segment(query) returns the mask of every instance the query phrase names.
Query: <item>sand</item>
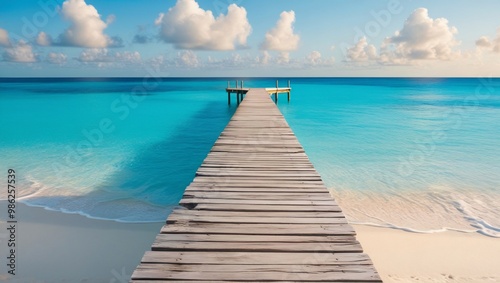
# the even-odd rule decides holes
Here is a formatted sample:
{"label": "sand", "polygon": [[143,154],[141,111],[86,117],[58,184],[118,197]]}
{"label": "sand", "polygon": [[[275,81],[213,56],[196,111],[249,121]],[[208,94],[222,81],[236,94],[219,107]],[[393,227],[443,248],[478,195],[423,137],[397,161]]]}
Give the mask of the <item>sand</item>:
{"label": "sand", "polygon": [[[83,282],[89,283],[98,282],[128,282],[131,275],[145,251],[149,249],[163,223],[141,224],[119,223],[111,221],[89,219],[83,216],[50,211],[39,208],[19,204],[17,214],[19,221],[17,235],[17,275],[13,277],[6,274],[5,258],[6,244],[5,222],[0,223],[0,248],[2,255],[0,270],[0,282],[38,282],[64,283]],[[500,239],[473,233],[446,232],[431,234],[418,234],[391,229],[354,225],[363,248],[371,257],[384,282],[500,282]]]}
{"label": "sand", "polygon": [[371,257],[384,282],[500,282],[500,239],[489,237],[476,233],[445,232],[430,234],[423,234],[407,232],[393,229],[354,225],[358,238],[364,249]]}
{"label": "sand", "polygon": [[[133,271],[139,263],[145,251],[149,249],[163,223],[142,224],[122,223],[111,221],[90,219],[79,215],[50,211],[40,208],[18,204],[17,214],[18,220],[17,239],[17,268],[15,276],[8,275],[4,256],[6,249],[5,221],[0,223],[2,230],[0,237],[0,249],[2,255],[0,269],[0,282],[47,282],[56,283],[63,282],[67,283],[80,282],[90,283],[97,282],[128,282]],[[6,207],[1,203],[0,208]]]}

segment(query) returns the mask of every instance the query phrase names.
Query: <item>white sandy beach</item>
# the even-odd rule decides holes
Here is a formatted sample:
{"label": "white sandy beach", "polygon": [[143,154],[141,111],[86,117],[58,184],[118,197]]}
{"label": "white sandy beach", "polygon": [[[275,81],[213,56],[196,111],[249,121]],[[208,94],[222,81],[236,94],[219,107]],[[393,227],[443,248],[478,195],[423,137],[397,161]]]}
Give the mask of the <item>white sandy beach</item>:
{"label": "white sandy beach", "polygon": [[[0,282],[128,282],[130,275],[139,262],[144,252],[149,248],[163,223],[141,224],[131,224],[89,219],[83,216],[60,213],[20,204],[18,208],[18,231],[17,273],[15,277],[7,276],[4,263],[1,268]],[[365,250],[370,256],[385,282],[500,282],[500,240],[475,233],[446,232],[431,234],[419,234],[390,229],[355,225],[359,240]]]}
{"label": "white sandy beach", "polygon": [[393,229],[354,225],[358,238],[364,249],[371,257],[384,282],[500,282],[500,239],[489,237],[475,233],[446,232],[430,234],[423,234],[407,232]]}
{"label": "white sandy beach", "polygon": [[[89,219],[83,216],[50,211],[40,208],[18,204],[17,214],[18,222],[17,239],[17,274],[13,277],[6,273],[5,259],[3,253],[6,246],[3,241],[0,247],[2,251],[2,263],[0,269],[0,282],[31,282],[64,283],[83,282],[87,283],[100,282],[128,282],[133,271],[140,261],[145,251],[149,249],[163,223],[140,224],[122,223],[111,221]],[[4,232],[5,222],[1,222],[1,227]],[[0,207],[4,207],[3,203]]]}

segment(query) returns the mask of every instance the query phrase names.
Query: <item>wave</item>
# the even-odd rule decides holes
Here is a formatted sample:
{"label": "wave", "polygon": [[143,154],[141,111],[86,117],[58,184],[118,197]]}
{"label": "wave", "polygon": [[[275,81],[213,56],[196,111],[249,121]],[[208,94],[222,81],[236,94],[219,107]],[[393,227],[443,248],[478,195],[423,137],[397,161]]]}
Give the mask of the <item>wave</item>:
{"label": "wave", "polygon": [[449,231],[468,233],[479,233],[488,237],[500,238],[500,209],[497,205],[500,201],[500,193],[492,191],[459,190],[442,186],[435,186],[423,191],[417,191],[383,192],[342,190],[331,188],[330,192],[336,199],[351,224],[373,226],[400,230],[415,233],[439,233]]}
{"label": "wave", "polygon": [[[166,207],[158,206],[157,207],[144,203],[137,202],[133,205],[124,206],[118,202],[114,203],[108,203],[105,210],[97,211],[93,210],[89,211],[68,209],[41,204],[39,201],[31,202],[28,198],[19,202],[32,207],[39,207],[47,210],[70,214],[77,214],[92,219],[113,221],[123,223],[157,223],[164,222],[173,209],[177,207],[176,205]],[[107,214],[106,211],[112,211],[116,212],[111,215]]]}
{"label": "wave", "polygon": [[[153,197],[157,194],[154,192],[148,192],[149,197],[145,197],[142,190],[146,190],[149,188],[141,188],[141,191],[129,191],[96,189],[91,191],[85,190],[65,189],[46,185],[39,181],[27,176],[27,179],[19,187],[24,188],[16,198],[18,202],[34,207],[40,207],[47,210],[56,211],[69,214],[78,214],[92,219],[109,220],[125,223],[151,223],[164,222],[173,209],[178,207],[178,203],[179,193],[165,193],[161,196]],[[0,201],[6,200],[6,196],[0,194]],[[153,199],[159,203],[156,203],[147,200]]]}

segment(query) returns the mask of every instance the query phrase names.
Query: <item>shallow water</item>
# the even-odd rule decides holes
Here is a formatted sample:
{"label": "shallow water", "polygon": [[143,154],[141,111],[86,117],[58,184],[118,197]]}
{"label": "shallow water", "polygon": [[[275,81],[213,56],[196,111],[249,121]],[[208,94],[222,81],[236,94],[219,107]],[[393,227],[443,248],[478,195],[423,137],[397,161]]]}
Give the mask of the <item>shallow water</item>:
{"label": "shallow water", "polygon": [[[500,79],[438,79],[294,78],[292,82],[292,99],[289,104],[282,95],[278,105],[328,187],[341,205],[351,222],[422,232],[435,232],[447,229],[481,233],[498,237],[500,232],[500,212],[497,204],[500,199]],[[171,208],[176,205],[203,159],[235,110],[235,106],[227,107],[226,79],[163,79],[159,84],[147,85],[147,94],[136,91],[145,85],[140,79],[88,80],[4,80],[0,81],[0,151],[2,172],[10,168],[16,169],[19,182],[19,195],[25,203],[70,213],[79,213],[90,217],[129,222],[147,222],[164,221]],[[274,79],[245,79],[245,87],[267,87],[276,85]],[[5,183],[5,176],[0,176],[0,182]]]}

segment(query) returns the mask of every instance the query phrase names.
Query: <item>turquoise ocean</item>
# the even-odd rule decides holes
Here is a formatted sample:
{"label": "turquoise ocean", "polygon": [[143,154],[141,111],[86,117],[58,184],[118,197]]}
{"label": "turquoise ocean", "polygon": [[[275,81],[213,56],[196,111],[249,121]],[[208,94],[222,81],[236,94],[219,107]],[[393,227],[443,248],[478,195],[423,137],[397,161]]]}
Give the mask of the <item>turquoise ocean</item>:
{"label": "turquoise ocean", "polygon": [[[351,223],[370,225],[423,233],[433,233],[450,230],[500,237],[500,79],[480,78],[290,78],[292,86],[291,102],[281,95],[278,105],[306,152]],[[18,200],[28,205],[95,218],[127,222],[162,222],[177,204],[200,164],[236,109],[234,95],[232,105],[228,107],[225,89],[228,79],[234,86],[236,78],[206,78],[24,79],[5,79],[0,79],[0,170],[0,184],[6,184],[7,169],[16,170]],[[243,78],[246,87],[273,87],[276,80],[272,78]],[[6,199],[6,190],[1,190],[0,199]],[[283,87],[287,78],[279,81]]]}

